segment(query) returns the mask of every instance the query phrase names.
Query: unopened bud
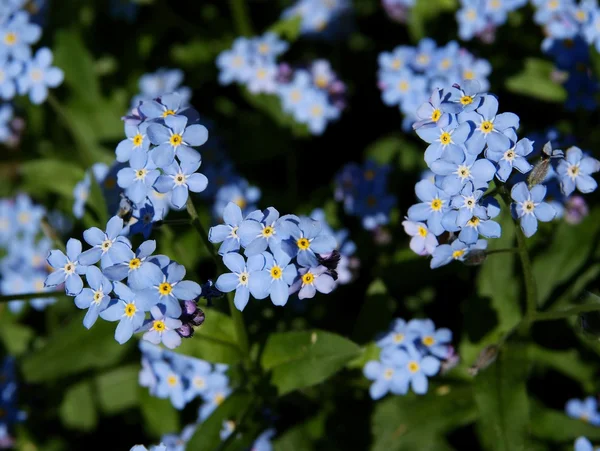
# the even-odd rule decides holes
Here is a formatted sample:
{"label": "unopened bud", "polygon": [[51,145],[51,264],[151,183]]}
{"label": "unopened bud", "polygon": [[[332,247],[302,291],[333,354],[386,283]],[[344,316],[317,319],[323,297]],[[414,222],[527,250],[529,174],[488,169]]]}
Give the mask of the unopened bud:
{"label": "unopened bud", "polygon": [[467,266],[478,266],[484,263],[487,257],[486,250],[480,249],[476,249],[469,251],[462,262],[464,264]]}
{"label": "unopened bud", "polygon": [[553,149],[550,140],[543,147],[540,161],[537,162],[530,173],[527,180],[529,188],[530,188],[544,181],[549,171],[552,158],[560,158],[565,156],[561,149]]}
{"label": "unopened bud", "polygon": [[193,315],[197,312],[198,308],[196,302],[191,300],[184,301],[183,308],[183,309],[186,314],[189,315]]}
{"label": "unopened bud", "polygon": [[201,310],[199,310],[197,314],[192,318],[191,322],[192,322],[194,326],[198,326],[202,325],[205,320],[205,315],[203,311]]}
{"label": "unopened bud", "polygon": [[479,371],[484,369],[490,366],[496,359],[498,355],[499,350],[498,346],[494,344],[485,347],[481,352],[472,366],[467,370],[471,376],[475,376]]}
{"label": "unopened bud", "polygon": [[188,324],[182,324],[182,326],[176,330],[179,335],[184,338],[189,338],[193,336],[194,332],[194,330],[192,326]]}

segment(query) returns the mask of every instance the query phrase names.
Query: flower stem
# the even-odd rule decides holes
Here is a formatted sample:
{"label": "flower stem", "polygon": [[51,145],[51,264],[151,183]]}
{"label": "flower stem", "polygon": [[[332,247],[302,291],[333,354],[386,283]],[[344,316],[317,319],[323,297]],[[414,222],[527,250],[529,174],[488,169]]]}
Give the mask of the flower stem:
{"label": "flower stem", "polygon": [[533,275],[531,259],[530,259],[526,243],[526,237],[518,224],[515,223],[518,248],[518,252],[521,262],[526,292],[526,311],[523,326],[526,331],[533,321],[537,311],[537,291],[535,279]]}
{"label": "flower stem", "polygon": [[532,322],[539,321],[548,321],[564,319],[570,316],[576,315],[580,313],[596,311],[600,311],[600,302],[595,304],[586,304],[578,306],[563,310],[547,312],[543,312],[537,313],[533,316]]}
{"label": "flower stem", "polygon": [[230,0],[229,2],[236,30],[240,34],[244,36],[250,36],[253,34],[252,25],[250,21],[248,12],[245,0]]}
{"label": "flower stem", "polygon": [[[233,295],[230,291],[227,295],[229,306],[234,324],[238,345],[242,354],[248,363],[250,358],[249,353],[249,343],[242,313],[235,307],[233,300]],[[191,218],[191,222],[203,241],[205,246],[211,255],[218,269],[222,270],[226,269],[214,246],[208,239],[208,234],[204,228],[200,220],[196,209],[191,199],[192,198],[188,198],[186,205],[189,214]]]}

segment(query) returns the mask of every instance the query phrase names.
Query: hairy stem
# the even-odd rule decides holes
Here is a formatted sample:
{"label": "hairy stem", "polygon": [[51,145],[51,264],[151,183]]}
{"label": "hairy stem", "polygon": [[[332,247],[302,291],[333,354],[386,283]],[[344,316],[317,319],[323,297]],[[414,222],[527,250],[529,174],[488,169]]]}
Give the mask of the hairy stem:
{"label": "hairy stem", "polygon": [[[249,358],[249,344],[248,337],[242,313],[235,307],[233,299],[233,292],[227,293],[229,306],[234,324],[238,345],[242,353],[248,364]],[[213,244],[209,241],[207,232],[204,228],[200,220],[196,209],[191,199],[192,198],[188,198],[186,205],[192,224],[200,236],[214,261],[217,268],[220,270],[227,272],[227,271]]]}

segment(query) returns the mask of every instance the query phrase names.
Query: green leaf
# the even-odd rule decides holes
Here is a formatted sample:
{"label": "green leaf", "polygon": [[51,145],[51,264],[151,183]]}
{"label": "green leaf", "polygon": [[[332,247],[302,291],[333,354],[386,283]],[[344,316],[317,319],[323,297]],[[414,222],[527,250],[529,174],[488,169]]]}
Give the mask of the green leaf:
{"label": "green leaf", "polygon": [[129,365],[112,370],[96,377],[95,382],[95,386],[100,407],[106,414],[115,414],[138,404],[139,400],[138,385],[139,372],[140,370],[139,365]]}
{"label": "green leaf", "polygon": [[66,392],[62,403],[59,409],[60,416],[62,421],[65,426],[72,428],[89,431],[93,430],[96,426],[97,422],[97,417],[93,394],[92,381],[86,380],[70,387]]}
{"label": "green leaf", "polygon": [[252,401],[252,395],[245,393],[235,393],[230,396],[203,422],[199,426],[187,445],[187,449],[198,451],[213,451],[217,449],[222,442],[220,434],[224,421],[232,420],[237,423],[240,417],[250,408]]}
{"label": "green leaf", "polygon": [[530,359],[535,363],[545,367],[550,368],[582,384],[585,390],[590,392],[594,391],[596,384],[596,367],[582,358],[576,349],[571,349],[567,351],[561,351],[548,349],[535,345],[530,345],[529,352]]}
{"label": "green leaf", "polygon": [[297,40],[300,35],[302,20],[302,16],[298,15],[287,19],[280,20],[270,27],[267,31],[273,32],[277,34],[282,38],[290,42]]}
{"label": "green leaf", "polygon": [[564,412],[546,408],[538,403],[532,404],[531,427],[531,431],[532,435],[538,438],[555,442],[568,442],[572,446],[573,441],[580,436],[584,436],[594,442],[600,441],[600,428],[592,425],[581,420],[568,417]]}
{"label": "green leaf", "polygon": [[196,331],[192,338],[184,340],[182,344],[175,351],[182,354],[202,359],[214,363],[234,364],[240,361],[241,355],[237,343],[234,327],[234,323],[230,317],[213,309],[205,309],[205,321]]}
{"label": "green leaf", "polygon": [[0,339],[7,350],[8,354],[15,356],[20,356],[27,350],[31,341],[36,335],[35,331],[30,327],[17,323],[14,317],[7,315],[2,315],[0,322]]}
{"label": "green leaf", "polygon": [[372,360],[378,360],[381,352],[381,348],[379,348],[375,342],[371,342],[361,349],[361,354],[356,358],[350,361],[346,366],[349,369],[362,369],[366,364],[368,362]]}
{"label": "green leaf", "polygon": [[311,331],[277,333],[269,335],[261,360],[262,367],[266,371],[272,370],[271,382],[276,386],[280,395],[302,388],[317,384],[325,380],[344,367],[344,365],[359,354],[360,348],[353,342],[333,333],[317,330]]}
{"label": "green leaf", "polygon": [[533,263],[533,272],[537,285],[539,302],[541,306],[548,301],[554,289],[559,285],[568,281],[584,268],[585,264],[595,250],[590,244],[591,237],[595,236],[600,225],[600,210],[594,209],[580,224],[572,225],[562,221],[558,224],[552,239],[545,242],[542,252],[535,256]]}
{"label": "green leaf", "polygon": [[134,344],[133,340],[121,346],[114,339],[115,324],[99,320],[92,329],[88,330],[82,324],[83,314],[77,314],[72,318],[71,322],[59,329],[49,337],[45,345],[23,358],[22,369],[24,378],[31,383],[53,380],[94,368],[101,368],[113,365],[119,361],[129,350]]}
{"label": "green leaf", "polygon": [[179,413],[172,404],[169,399],[163,399],[152,396],[147,388],[138,386],[137,389],[141,412],[144,419],[145,427],[145,431],[152,436],[158,438],[165,434],[176,433],[180,433],[180,428]]}
{"label": "green leaf", "polygon": [[73,190],[76,183],[84,179],[85,172],[80,166],[70,162],[52,159],[45,159],[41,160],[31,160],[22,163],[20,169],[23,180],[23,184],[22,188],[32,195],[46,195],[49,193],[54,193],[69,198],[73,198]]}
{"label": "green leaf", "polygon": [[527,436],[529,420],[529,405],[525,383],[527,378],[529,364],[526,347],[505,345],[496,360],[492,365],[478,373],[474,382],[474,395],[480,418],[479,424],[481,441],[485,444],[485,449],[507,451],[516,451],[527,450]]}
{"label": "green leaf", "polygon": [[295,426],[289,429],[285,432],[277,437],[273,444],[275,451],[310,451],[315,449],[315,441],[319,440],[327,433],[326,422],[328,416],[326,410],[322,410],[319,414],[301,424]]}
{"label": "green leaf", "polygon": [[459,386],[443,386],[435,390],[431,387],[426,396],[421,396],[411,393],[405,396],[391,396],[377,403],[372,418],[372,430],[373,442],[372,451],[389,451],[420,450],[443,451],[452,449],[443,439],[443,435],[457,427],[474,421],[476,414],[471,386],[465,385]]}
{"label": "green leaf", "polygon": [[566,100],[567,94],[564,88],[551,80],[551,74],[554,69],[554,65],[549,61],[536,58],[526,58],[523,71],[507,79],[505,83],[507,89],[512,92],[550,102],[562,103]]}

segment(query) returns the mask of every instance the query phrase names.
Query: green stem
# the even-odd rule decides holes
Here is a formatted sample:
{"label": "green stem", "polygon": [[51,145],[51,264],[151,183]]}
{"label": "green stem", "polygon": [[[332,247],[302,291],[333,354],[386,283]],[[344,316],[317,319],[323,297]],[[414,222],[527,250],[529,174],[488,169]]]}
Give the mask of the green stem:
{"label": "green stem", "polygon": [[249,18],[249,14],[247,8],[245,0],[229,0],[230,7],[234,22],[236,30],[238,33],[244,36],[252,36],[253,34],[252,25]]}
{"label": "green stem", "polygon": [[525,235],[518,224],[515,223],[518,248],[518,252],[521,262],[526,292],[526,311],[524,320],[524,328],[528,329],[536,314],[537,310],[537,291],[536,284],[532,269],[532,265],[527,248]]}
{"label": "green stem", "polygon": [[595,304],[587,304],[574,307],[564,310],[557,311],[545,312],[536,313],[533,317],[532,321],[548,321],[564,319],[571,316],[586,312],[600,311],[600,303]]}
{"label": "green stem", "polygon": [[[249,350],[249,343],[242,313],[235,307],[232,292],[227,294],[229,306],[234,324],[238,346],[248,365],[250,359]],[[203,241],[205,246],[211,255],[218,269],[227,271],[213,244],[208,240],[208,234],[204,228],[200,220],[196,209],[191,199],[189,197],[186,205],[192,224],[197,231]]]}
{"label": "green stem", "polygon": [[499,253],[515,253],[519,252],[519,249],[517,248],[504,248],[502,249],[495,249],[488,251],[486,251],[486,255],[491,255]]}
{"label": "green stem", "polygon": [[18,294],[4,295],[0,296],[0,303],[8,302],[16,300],[26,300],[40,298],[47,298],[60,296],[65,294],[61,292],[38,292],[36,293],[30,293]]}

